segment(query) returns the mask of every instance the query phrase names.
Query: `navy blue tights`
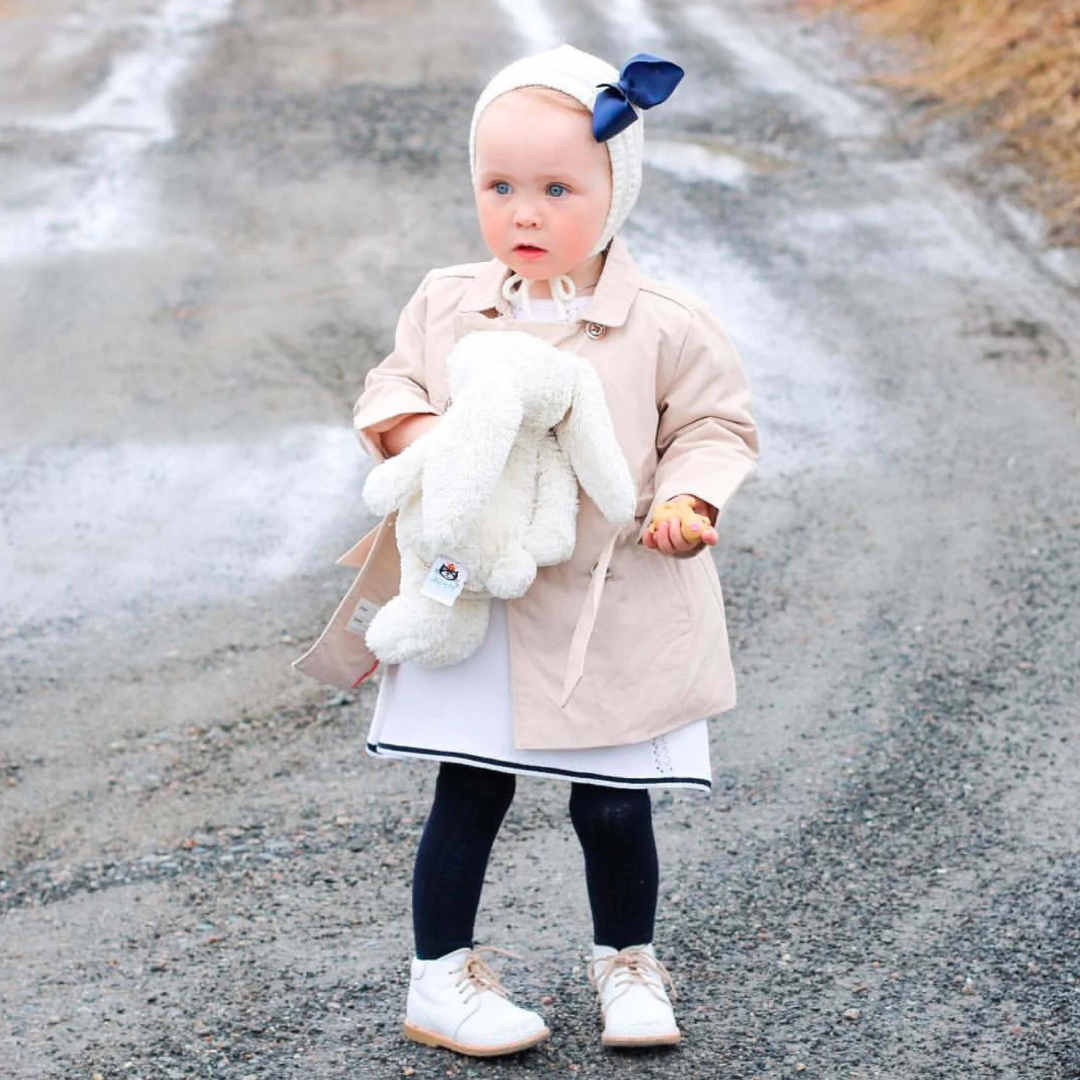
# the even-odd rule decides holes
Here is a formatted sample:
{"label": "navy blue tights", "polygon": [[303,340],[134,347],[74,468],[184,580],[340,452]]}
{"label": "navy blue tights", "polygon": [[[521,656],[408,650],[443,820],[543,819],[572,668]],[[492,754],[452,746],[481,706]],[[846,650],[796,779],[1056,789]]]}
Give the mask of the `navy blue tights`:
{"label": "navy blue tights", "polygon": [[[473,947],[474,926],[490,850],[516,790],[515,775],[444,761],[437,776],[434,801],[417,852],[412,893],[416,956],[430,960],[462,947]],[[594,942],[619,949],[652,941],[658,890],[658,862],[652,826],[650,795],[646,789],[611,788],[575,782],[571,784],[570,816],[584,853],[586,882],[594,926]]]}

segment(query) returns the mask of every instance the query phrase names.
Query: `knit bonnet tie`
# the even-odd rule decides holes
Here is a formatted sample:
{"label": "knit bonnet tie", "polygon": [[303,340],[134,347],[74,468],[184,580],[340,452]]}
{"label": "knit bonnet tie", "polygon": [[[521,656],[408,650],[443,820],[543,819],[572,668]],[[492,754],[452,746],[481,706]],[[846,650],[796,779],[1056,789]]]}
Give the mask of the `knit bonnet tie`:
{"label": "knit bonnet tie", "polygon": [[[568,274],[559,274],[549,279],[549,286],[557,317],[561,321],[570,321],[570,310],[568,306],[576,297],[576,285]],[[519,273],[515,272],[503,282],[502,295],[509,302],[519,301],[526,320],[532,321],[533,315],[529,292],[530,280],[522,277]]]}

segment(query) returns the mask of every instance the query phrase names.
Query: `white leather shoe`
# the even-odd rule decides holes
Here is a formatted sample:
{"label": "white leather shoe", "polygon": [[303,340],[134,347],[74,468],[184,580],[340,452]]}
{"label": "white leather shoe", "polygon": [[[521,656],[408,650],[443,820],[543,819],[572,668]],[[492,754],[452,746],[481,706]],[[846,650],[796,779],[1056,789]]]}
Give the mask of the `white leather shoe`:
{"label": "white leather shoe", "polygon": [[497,952],[509,956],[515,955],[490,945],[471,949],[464,947],[432,961],[413,958],[403,1032],[408,1039],[428,1045],[444,1047],[470,1056],[494,1056],[513,1053],[533,1046],[550,1036],[550,1032],[540,1015],[512,1004],[494,972],[479,954],[483,951]]}
{"label": "white leather shoe", "polygon": [[679,1043],[681,1036],[670,1001],[664,987],[665,981],[675,991],[670,975],[656,958],[652,944],[630,946],[622,950],[593,944],[593,957],[587,968],[588,980],[597,988],[604,1025],[601,1044],[616,1047],[637,1047]]}

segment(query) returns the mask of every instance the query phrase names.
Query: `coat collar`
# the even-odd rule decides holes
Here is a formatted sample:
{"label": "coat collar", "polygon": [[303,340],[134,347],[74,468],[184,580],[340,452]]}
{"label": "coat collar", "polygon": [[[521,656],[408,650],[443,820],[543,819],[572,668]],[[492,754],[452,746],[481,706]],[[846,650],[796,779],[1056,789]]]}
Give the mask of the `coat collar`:
{"label": "coat collar", "polygon": [[[612,240],[602,268],[600,277],[590,303],[582,310],[578,321],[598,323],[610,327],[623,326],[640,286],[641,276],[636,264],[620,237],[616,235]],[[505,316],[512,314],[509,305],[501,295],[502,284],[510,274],[509,268],[497,259],[492,259],[481,267],[464,293],[456,309],[460,312],[481,312],[495,309]]]}

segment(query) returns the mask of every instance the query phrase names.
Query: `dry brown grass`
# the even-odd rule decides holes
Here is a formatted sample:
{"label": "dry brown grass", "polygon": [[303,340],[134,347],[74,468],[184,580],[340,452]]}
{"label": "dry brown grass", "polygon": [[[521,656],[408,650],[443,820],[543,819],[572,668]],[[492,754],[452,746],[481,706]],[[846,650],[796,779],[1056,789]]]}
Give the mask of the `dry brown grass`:
{"label": "dry brown grass", "polygon": [[1037,181],[1026,193],[1050,218],[1053,239],[1061,243],[1080,244],[1080,0],[796,0],[799,7],[810,14],[838,6],[853,11],[870,32],[900,37],[910,46],[910,67],[876,75],[875,83],[930,93],[939,99],[927,112],[928,118],[955,109],[967,109],[977,122],[1002,132],[1001,151],[1030,166]]}

